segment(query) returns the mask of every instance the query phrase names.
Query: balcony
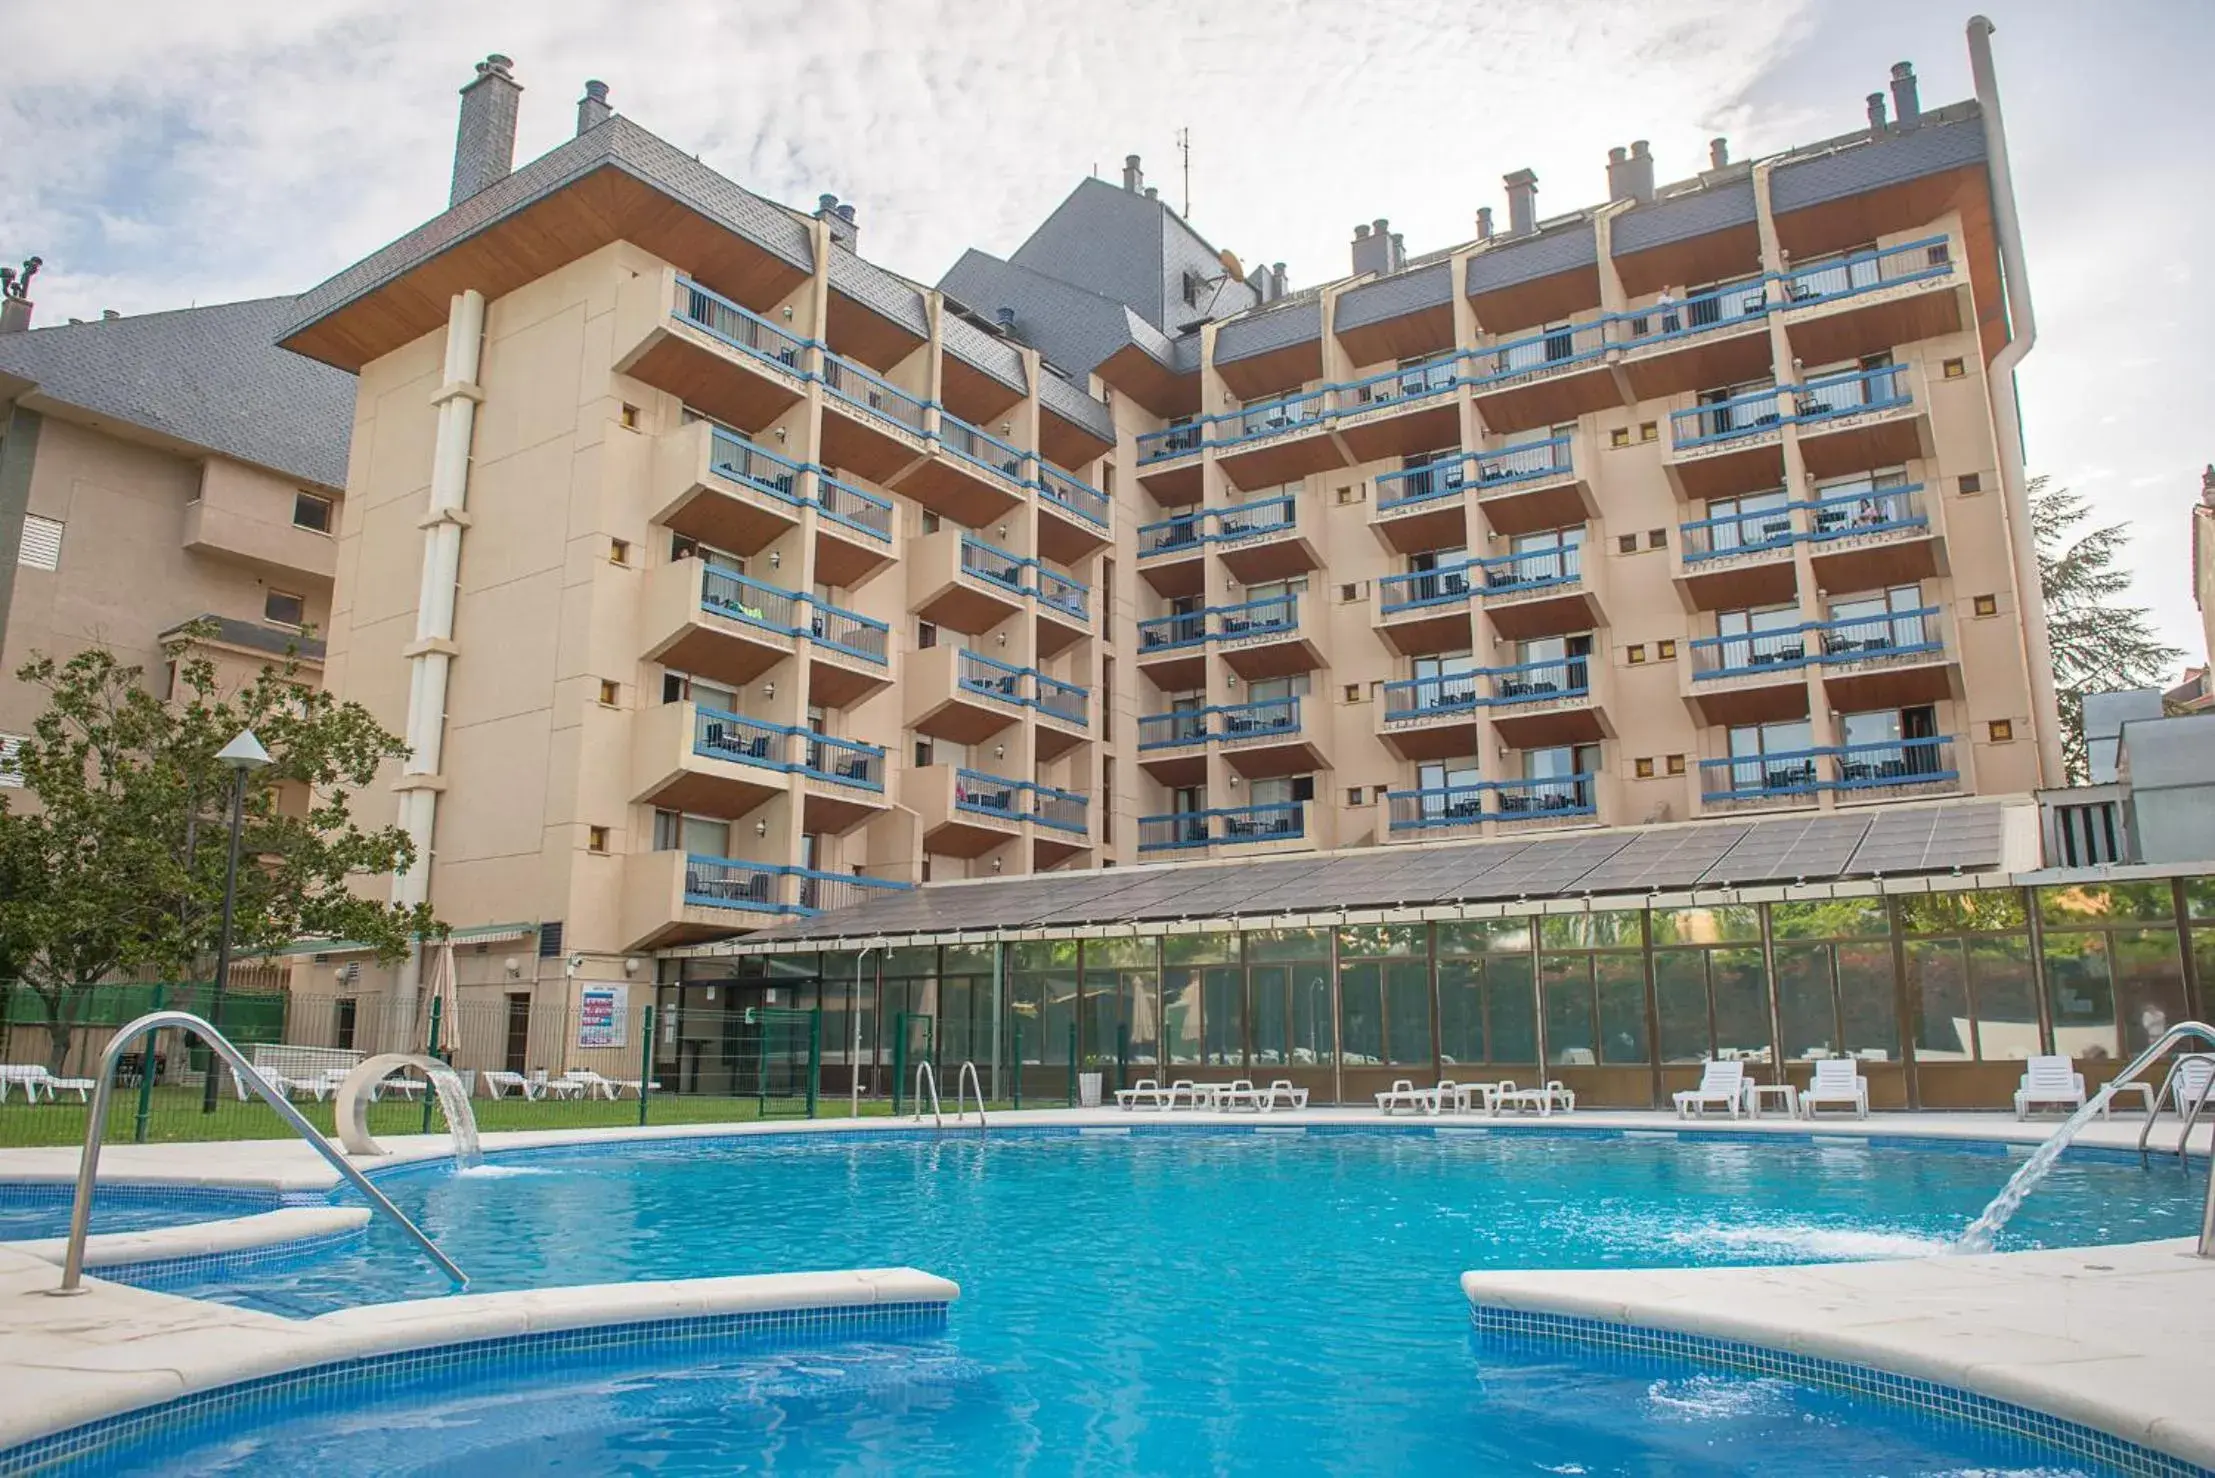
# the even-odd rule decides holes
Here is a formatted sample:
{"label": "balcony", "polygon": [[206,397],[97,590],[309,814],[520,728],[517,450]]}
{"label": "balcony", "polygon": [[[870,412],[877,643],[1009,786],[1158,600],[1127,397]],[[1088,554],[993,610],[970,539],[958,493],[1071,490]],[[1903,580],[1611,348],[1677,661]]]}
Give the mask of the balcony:
{"label": "balcony", "polygon": [[1943,637],[1938,606],[1823,622],[1809,628],[1829,705],[1842,713],[1910,706],[1961,697],[1959,671]]}
{"label": "balcony", "polygon": [[294,523],[300,491],[293,483],[218,457],[206,460],[195,497],[186,506],[182,547],[197,553],[235,559],[258,569],[278,571],[293,580],[305,579],[326,587],[335,579],[337,505],[325,509],[332,527],[326,533]]}
{"label": "balcony", "polygon": [[1412,761],[1455,759],[1477,753],[1479,712],[1483,705],[1480,676],[1474,670],[1385,682],[1381,687],[1377,729],[1379,739],[1399,757]]}
{"label": "balcony", "polygon": [[621,932],[629,949],[644,949],[704,941],[739,930],[763,927],[799,911],[788,901],[790,892],[779,866],[670,851],[631,854],[622,859]]}
{"label": "balcony", "polygon": [[[821,363],[825,391],[821,438],[821,461],[826,465],[850,471],[880,485],[891,486],[904,471],[917,465],[930,454],[925,403],[919,396],[894,385],[859,364],[826,352]],[[963,519],[953,514],[961,522],[983,523],[989,519]]]}
{"label": "balcony", "polygon": [[1401,656],[1424,656],[1469,649],[1473,638],[1471,619],[1473,581],[1481,578],[1477,561],[1464,557],[1424,570],[1379,577],[1375,582],[1376,602],[1373,629]]}
{"label": "balcony", "polygon": [[1298,801],[1141,817],[1139,850],[1143,853],[1200,850],[1215,845],[1252,849],[1286,850],[1305,843],[1306,831],[1306,803]]}
{"label": "balcony", "polygon": [[1206,613],[1212,624],[1212,636],[1229,668],[1248,681],[1282,677],[1315,670],[1323,665],[1323,657],[1303,625],[1301,596],[1296,591],[1225,607],[1210,608]]}
{"label": "balcony", "polygon": [[1803,504],[1808,522],[1807,540],[1819,589],[1836,590],[1880,589],[1906,584],[1945,573],[1947,566],[1943,544],[1921,484],[1858,491]]}
{"label": "balcony", "polygon": [[672,703],[639,712],[633,726],[632,798],[635,802],[729,819],[741,817],[768,799],[791,790],[792,731],[784,727],[689,703]]}
{"label": "balcony", "polygon": [[1833,792],[1841,802],[1889,799],[1958,790],[1961,780],[1954,758],[1954,739],[1948,735],[1816,748],[1784,753],[1701,761],[1702,805],[1705,810],[1740,810],[1814,806],[1823,792]]}
{"label": "balcony", "polygon": [[904,721],[920,734],[957,743],[978,744],[1022,719],[1030,705],[1032,691],[1027,670],[958,648],[943,645],[910,654],[904,661]]}
{"label": "balcony", "polygon": [[1269,487],[1300,479],[1313,473],[1347,465],[1347,457],[1328,429],[1332,388],[1327,386],[1221,414],[1209,420],[1208,443],[1218,449],[1217,462],[1231,482],[1243,488]]}
{"label": "balcony", "polygon": [[885,791],[885,750],[879,746],[825,735],[804,729],[793,731],[796,754],[794,770],[803,799],[803,828],[810,833],[840,835],[892,809]]}
{"label": "balcony", "polygon": [[1035,783],[968,769],[931,766],[910,772],[927,852],[974,859],[1022,838],[1032,839],[1034,861],[1047,867],[1089,846],[1089,800],[1086,796]]}
{"label": "balcony", "polygon": [[914,884],[850,873],[834,873],[797,867],[784,869],[794,884],[795,912],[806,916],[854,906],[887,892],[909,890]]}
{"label": "balcony", "polygon": [[1802,536],[1793,503],[1770,508],[1679,523],[1672,573],[1687,608],[1694,611],[1742,609],[1789,603],[1797,593],[1794,546]]}
{"label": "balcony", "polygon": [[1715,725],[1760,723],[1805,717],[1809,711],[1806,678],[1811,639],[1806,625],[1691,640],[1680,673],[1680,694],[1702,722]]}
{"label": "balcony", "polygon": [[935,512],[972,527],[983,527],[1001,520],[1027,495],[1030,487],[1025,470],[1028,453],[942,409],[938,417],[930,458],[916,466],[900,483],[900,491]]}
{"label": "balcony", "polygon": [[1671,412],[1669,420],[1669,446],[1663,464],[1681,496],[1695,501],[1748,493],[1779,485],[1784,481],[1782,438],[1786,416],[1780,398],[1790,387],[1757,390]]}
{"label": "balcony", "polygon": [[1136,437],[1138,480],[1162,505],[1177,505],[1198,502],[1202,495],[1202,476],[1200,454],[1207,428],[1206,421],[1193,421]]}
{"label": "balcony", "polygon": [[1841,476],[1872,467],[1892,466],[1933,455],[1928,424],[1914,400],[1909,369],[1903,364],[1823,376],[1790,389],[1799,442],[1809,473],[1816,478]]}
{"label": "balcony", "polygon": [[1196,708],[1141,716],[1138,721],[1138,762],[1155,779],[1168,788],[1204,784],[1207,773],[1206,749],[1214,734],[1212,726],[1216,709]]}
{"label": "balcony", "polygon": [[1708,386],[1742,383],[1766,375],[1772,364],[1767,321],[1771,309],[1765,280],[1757,277],[1713,288],[1664,307],[1657,304],[1616,316],[1615,337],[1621,351],[1614,360],[1630,401],[1662,399]]}
{"label": "balcony", "polygon": [[1033,688],[1031,701],[1040,721],[1034,737],[1039,759],[1052,759],[1089,736],[1089,690],[1048,676],[1034,669],[1027,672]]}
{"label": "balcony", "polygon": [[1701,807],[1708,812],[1816,806],[1823,783],[1823,766],[1831,751],[1811,749],[1770,754],[1704,760],[1700,761]]}
{"label": "balcony", "polygon": [[1404,366],[1336,387],[1335,429],[1357,463],[1412,455],[1460,440],[1459,410],[1451,393],[1460,382],[1461,354],[1450,354],[1424,363]]}
{"label": "balcony", "polygon": [[1186,513],[1140,526],[1138,530],[1138,569],[1154,591],[1165,597],[1200,595],[1204,589],[1205,558],[1212,515],[1205,510]]}
{"label": "balcony", "polygon": [[1232,769],[1249,780],[1308,773],[1328,765],[1315,737],[1304,730],[1302,698],[1294,696],[1217,707],[1212,711],[1213,733]]}
{"label": "balcony", "polygon": [[816,479],[816,504],[821,513],[816,528],[816,574],[825,583],[846,588],[860,585],[891,562],[893,505],[888,498],[821,470]]}
{"label": "balcony", "polygon": [[1208,538],[1229,574],[1237,581],[1250,585],[1285,579],[1321,568],[1322,561],[1302,528],[1297,494],[1288,492],[1279,496],[1232,504],[1208,510],[1212,525]]}
{"label": "balcony", "polygon": [[1072,577],[1033,561],[1031,567],[1031,592],[1035,600],[1037,654],[1041,657],[1052,656],[1078,640],[1093,633],[1089,587]]}
{"label": "balcony", "polygon": [[1501,831],[1521,831],[1597,816],[1596,774],[1584,773],[1554,777],[1490,782],[1491,806]]}
{"label": "balcony", "polygon": [[1396,839],[1416,840],[1478,829],[1490,822],[1495,830],[1522,830],[1596,815],[1596,777],[1587,773],[1545,779],[1488,781],[1387,792],[1387,834]]}
{"label": "balcony", "polygon": [[1403,554],[1466,544],[1470,535],[1467,506],[1470,476],[1468,454],[1454,453],[1440,460],[1378,474],[1374,480],[1374,505],[1370,520],[1371,529],[1388,549]]}
{"label": "balcony", "polygon": [[713,562],[688,558],[657,567],[645,575],[640,627],[649,639],[645,658],[732,686],[747,683],[795,653],[796,637],[803,628],[803,596],[759,582]]}
{"label": "balcony", "polygon": [[889,658],[889,627],[884,623],[810,596],[808,626],[813,643],[809,650],[810,701],[825,707],[845,707],[880,690],[892,682]]}
{"label": "balcony", "polygon": [[1475,352],[1470,358],[1475,400],[1486,425],[1498,432],[1515,432],[1572,421],[1586,413],[1623,405],[1623,395],[1607,362],[1610,321],[1605,318],[1529,334]]}
{"label": "balcony", "polygon": [[805,503],[801,494],[802,466],[743,438],[739,433],[706,420],[696,420],[656,439],[653,466],[653,521],[703,543],[738,554],[751,555],[801,524]]}
{"label": "balcony", "polygon": [[1584,655],[1479,670],[1481,693],[1500,742],[1521,750],[1598,742],[1612,733],[1603,699],[1609,671],[1604,660]]}
{"label": "balcony", "polygon": [[613,368],[669,394],[688,406],[726,424],[749,432],[762,430],[805,397],[811,342],[672,270],[632,279],[619,291],[614,330],[616,352]]}
{"label": "balcony", "polygon": [[1950,238],[1940,235],[1888,247],[1804,263],[1780,275],[1783,320],[1794,355],[1806,363],[1835,362],[1889,349],[1893,346],[1956,333],[1966,325],[1960,289],[1963,284]]}
{"label": "balcony", "polygon": [[972,635],[983,635],[1023,613],[1031,587],[1027,577],[1030,563],[1026,558],[993,545],[963,530],[943,528],[911,542],[903,562],[909,571],[910,609],[922,618],[944,627]]}
{"label": "balcony", "polygon": [[1582,633],[1606,624],[1597,588],[1600,561],[1587,559],[1580,543],[1491,557],[1477,561],[1481,607],[1500,636],[1511,641]]}
{"label": "balcony", "polygon": [[1037,463],[1033,483],[1041,516],[1039,523],[1039,545],[1042,555],[1066,563],[1074,563],[1106,545],[1110,540],[1111,504],[1106,494],[1041,458]]}
{"label": "balcony", "polygon": [[1210,611],[1196,610],[1138,622],[1139,648],[1137,658],[1141,671],[1166,692],[1202,687],[1205,679],[1205,647],[1211,633]]}
{"label": "balcony", "polygon": [[1471,454],[1474,463],[1473,494],[1492,533],[1523,534],[1581,523],[1598,514],[1597,505],[1575,467],[1571,437],[1562,436],[1523,441]]}
{"label": "balcony", "polygon": [[1484,800],[1488,787],[1482,782],[1462,785],[1423,787],[1386,793],[1387,833],[1394,837],[1430,839],[1442,835],[1480,830],[1485,818]]}

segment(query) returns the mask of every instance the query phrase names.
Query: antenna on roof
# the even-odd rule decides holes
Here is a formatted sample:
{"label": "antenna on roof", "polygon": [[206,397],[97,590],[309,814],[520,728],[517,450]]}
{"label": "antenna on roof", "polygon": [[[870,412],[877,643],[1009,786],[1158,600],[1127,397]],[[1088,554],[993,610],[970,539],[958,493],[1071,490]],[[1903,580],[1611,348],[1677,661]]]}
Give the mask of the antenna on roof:
{"label": "antenna on roof", "polygon": [[1191,199],[1190,192],[1191,129],[1187,126],[1178,130],[1177,141],[1182,159],[1183,191],[1183,205],[1181,213],[1184,219],[1189,219]]}

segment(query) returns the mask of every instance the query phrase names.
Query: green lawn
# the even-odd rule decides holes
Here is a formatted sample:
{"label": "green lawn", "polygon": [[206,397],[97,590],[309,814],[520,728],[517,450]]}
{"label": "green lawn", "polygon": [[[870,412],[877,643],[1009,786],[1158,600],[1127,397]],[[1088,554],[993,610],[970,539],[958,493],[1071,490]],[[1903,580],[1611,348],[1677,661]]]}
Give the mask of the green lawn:
{"label": "green lawn", "polygon": [[[221,1095],[213,1113],[202,1113],[200,1089],[165,1085],[152,1093],[145,1140],[151,1143],[288,1137],[292,1132],[266,1104]],[[617,1127],[635,1127],[641,1122],[638,1100],[527,1100],[512,1098],[471,1100],[480,1131]],[[770,1100],[767,1114],[756,1097],[729,1098],[655,1093],[646,1102],[646,1123],[657,1125],[797,1119],[805,1116],[804,1100]],[[13,1094],[0,1109],[0,1148],[76,1144],[83,1142],[88,1109],[70,1099],[30,1106]],[[398,1135],[423,1132],[423,1105],[392,1099],[371,1106],[368,1125],[374,1135]],[[138,1090],[126,1086],[117,1088],[105,1136],[106,1143],[127,1143],[137,1138]],[[335,1133],[332,1103],[299,1102],[294,1106],[325,1134]],[[817,1107],[821,1118],[848,1117],[848,1099],[824,1094]],[[891,1115],[889,1101],[863,1100],[862,1117]],[[434,1106],[430,1120],[434,1132],[444,1132],[444,1120]],[[1011,1105],[998,1102],[991,1112],[1009,1112]],[[1033,1107],[1060,1107],[1058,1100]]]}

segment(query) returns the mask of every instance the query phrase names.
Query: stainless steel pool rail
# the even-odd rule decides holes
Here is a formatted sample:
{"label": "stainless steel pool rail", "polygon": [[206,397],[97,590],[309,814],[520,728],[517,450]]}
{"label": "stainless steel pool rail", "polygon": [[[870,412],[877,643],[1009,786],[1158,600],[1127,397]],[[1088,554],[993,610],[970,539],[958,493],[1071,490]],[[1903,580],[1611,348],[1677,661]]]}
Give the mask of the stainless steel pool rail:
{"label": "stainless steel pool rail", "polygon": [[934,1070],[928,1061],[918,1062],[915,1077],[914,1099],[917,1106],[913,1117],[917,1123],[922,1120],[926,1087],[928,1090],[928,1100],[935,1127],[943,1129],[943,1119]]}
{"label": "stainless steel pool rail", "polygon": [[460,1289],[468,1286],[467,1276],[246,1060],[242,1053],[208,1021],[182,1010],[160,1010],[141,1016],[117,1030],[100,1059],[75,1191],[61,1284],[52,1295],[82,1294],[82,1274],[100,1155],[117,1062],[126,1048],[155,1031],[174,1026],[199,1037],[238,1075],[239,1082],[259,1096],[317,1153],[370,1201],[373,1208],[395,1221]]}
{"label": "stainless steel pool rail", "polygon": [[957,1080],[957,1104],[956,1123],[961,1123],[965,1117],[965,1093],[972,1090],[975,1094],[980,1132],[986,1132],[988,1128],[985,1110],[985,1102],[978,1071],[974,1061],[966,1060],[961,1065],[960,1074]]}
{"label": "stainless steel pool rail", "polygon": [[2188,1063],[2206,1063],[2211,1070],[2190,1105],[2182,1114],[2182,1125],[2176,1146],[2176,1152],[2180,1166],[2187,1163],[2186,1149],[2189,1138],[2211,1096],[2215,1096],[2215,1054],[2189,1053],[2177,1056],[2171,1062],[2140,1132],[2138,1144],[2142,1165],[2149,1162],[2149,1140],[2164,1104],[2181,1095],[2173,1094],[2176,1081]]}
{"label": "stainless steel pool rail", "polygon": [[[2215,1047],[2215,1026],[2195,1021],[2184,1021],[2168,1028],[2104,1084],[2092,1100],[2092,1104],[2102,1104],[2111,1099],[2116,1085],[2136,1081],[2175,1046],[2191,1037]],[[2211,1150],[2196,1253],[2199,1258],[2215,1260],[2215,1150]],[[2141,1147],[2153,1117],[2150,1113],[2146,1128],[2141,1135]],[[2180,1136],[2179,1153],[2183,1154],[2184,1140]],[[2056,1134],[2072,1127],[2065,1123]],[[2203,1093],[2199,1102],[2204,1102],[2207,1095]]]}

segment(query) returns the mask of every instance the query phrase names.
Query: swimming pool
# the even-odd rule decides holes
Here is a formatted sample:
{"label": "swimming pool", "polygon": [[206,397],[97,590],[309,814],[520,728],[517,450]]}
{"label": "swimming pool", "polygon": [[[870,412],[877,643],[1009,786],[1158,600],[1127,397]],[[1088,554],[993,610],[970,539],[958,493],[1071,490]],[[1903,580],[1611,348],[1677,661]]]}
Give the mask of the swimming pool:
{"label": "swimming pool", "polygon": [[[92,1234],[135,1232],[269,1212],[287,1204],[285,1197],[266,1192],[183,1186],[102,1186],[95,1200]],[[74,1190],[73,1183],[0,1183],[0,1241],[53,1238],[67,1235]]]}
{"label": "swimming pool", "polygon": [[[1782,1472],[2102,1471],[1784,1381],[1475,1334],[1455,1280],[1468,1267],[1744,1264],[1935,1252],[1978,1211],[2016,1163],[2002,1151],[1885,1148],[1868,1143],[1418,1132],[1407,1133],[855,1136],[640,1142],[496,1156],[487,1172],[405,1168],[379,1181],[472,1274],[474,1291],[729,1273],[905,1264],[953,1277],[964,1291],[942,1331],[798,1349],[735,1350],[680,1367],[581,1361],[455,1392],[428,1385],[334,1411],[269,1412],[166,1442],[155,1467],[211,1473],[284,1461],[321,1472],[602,1471],[631,1462],[665,1473],[895,1468],[979,1472]],[[2006,1247],[2137,1240],[2183,1233],[2196,1223],[2194,1179],[2171,1165],[2075,1155],[2009,1230]],[[343,1249],[261,1266],[197,1292],[292,1315],[443,1290],[405,1243],[381,1229]]]}

